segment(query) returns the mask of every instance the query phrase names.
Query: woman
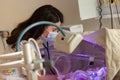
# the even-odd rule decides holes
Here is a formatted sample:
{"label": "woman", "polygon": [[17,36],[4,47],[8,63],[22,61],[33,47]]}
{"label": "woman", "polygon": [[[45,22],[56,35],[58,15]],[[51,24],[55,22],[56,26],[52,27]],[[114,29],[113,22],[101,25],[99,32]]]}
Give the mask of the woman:
{"label": "woman", "polygon": [[[11,45],[12,48],[15,48],[16,42],[18,37],[23,30],[30,25],[36,22],[41,21],[49,21],[55,23],[60,26],[61,24],[61,22],[62,24],[64,20],[63,19],[63,14],[56,8],[51,5],[45,5],[41,7],[40,7],[34,12],[30,18],[25,21],[21,23],[11,32],[11,36],[9,38],[8,36],[7,43],[7,44]],[[57,30],[54,26],[46,25],[39,25],[39,27],[37,27],[33,28],[26,33],[23,37],[22,40],[28,40],[30,38],[34,38],[36,40],[41,36],[47,37],[50,32],[57,32]]]}
{"label": "woman", "polygon": [[[49,21],[54,23],[60,26],[61,24],[61,22],[62,24],[64,20],[63,19],[63,15],[58,9],[51,5],[45,5],[40,7],[31,15],[32,16],[25,21],[21,23],[11,32],[11,36],[9,36],[7,40],[7,44],[11,46],[12,49],[15,49],[16,45],[16,40],[17,42],[18,37],[23,30],[30,25],[36,22],[41,21]],[[23,40],[28,40],[30,38],[34,38],[36,40],[40,40],[38,39],[42,36],[46,38],[47,38],[51,37],[48,35],[53,35],[58,32],[57,28],[53,26],[49,25],[41,25],[37,26],[33,28],[26,32],[22,39]],[[54,76],[52,79],[49,80],[54,80]],[[44,76],[42,79],[45,80]],[[39,76],[40,80],[41,80],[41,79]]]}

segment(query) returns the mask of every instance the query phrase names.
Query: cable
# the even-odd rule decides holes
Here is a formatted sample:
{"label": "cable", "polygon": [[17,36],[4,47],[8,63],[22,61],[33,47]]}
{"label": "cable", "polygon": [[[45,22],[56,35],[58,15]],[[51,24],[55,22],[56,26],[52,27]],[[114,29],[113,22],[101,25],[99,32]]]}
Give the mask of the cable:
{"label": "cable", "polygon": [[36,73],[39,77],[44,76],[46,75],[46,71],[47,70],[44,69],[36,71]]}
{"label": "cable", "polygon": [[109,5],[111,17],[111,27],[113,30],[113,16],[112,11],[111,0],[109,0]]}
{"label": "cable", "polygon": [[80,70],[78,70],[74,72],[72,78],[71,76],[71,80],[76,80],[80,79],[87,80],[91,80],[89,74],[87,72]]}
{"label": "cable", "polygon": [[115,5],[117,14],[119,25],[120,23],[120,18],[118,8],[116,0],[115,0]]}
{"label": "cable", "polygon": [[47,41],[47,47],[43,42],[43,45],[47,51],[48,55],[48,58],[50,61],[51,57],[50,59],[50,54],[49,45]]}
{"label": "cable", "polygon": [[[42,56],[38,45],[36,41],[34,40],[36,39],[30,38],[29,38],[28,42],[33,42],[34,45],[39,55],[40,60],[42,60]],[[36,74],[39,76],[45,76],[46,74],[46,70],[44,69],[43,69],[38,72],[37,70]],[[39,64],[41,65],[42,68],[43,66],[43,64]],[[37,54],[36,53],[36,55],[37,55]]]}
{"label": "cable", "polygon": [[42,59],[41,53],[40,52],[39,47],[37,43],[33,38],[29,38],[28,42],[29,40],[29,42],[33,42],[33,44],[34,44],[39,55],[39,58]]}
{"label": "cable", "polygon": [[101,30],[102,26],[102,10],[101,6],[102,6],[101,0],[99,0],[99,8],[98,6],[99,10],[99,17],[100,15],[99,20],[100,26],[99,27]]}
{"label": "cable", "polygon": [[41,38],[41,40],[44,42],[42,44],[43,46],[46,50],[48,55],[46,56],[48,56],[48,60],[50,60],[50,55],[49,44],[47,40],[43,35]]}
{"label": "cable", "polygon": [[57,68],[55,67],[53,67],[57,75],[57,79],[59,80],[63,80],[64,76],[62,74],[61,76]]}

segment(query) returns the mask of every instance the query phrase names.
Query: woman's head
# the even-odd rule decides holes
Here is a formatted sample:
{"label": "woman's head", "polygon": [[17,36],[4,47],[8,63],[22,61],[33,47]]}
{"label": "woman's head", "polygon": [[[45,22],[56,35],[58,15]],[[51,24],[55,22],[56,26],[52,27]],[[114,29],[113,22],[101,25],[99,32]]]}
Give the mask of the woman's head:
{"label": "woman's head", "polygon": [[35,11],[30,18],[30,22],[33,23],[37,21],[50,21],[56,23],[60,21],[62,24],[63,22],[63,16],[61,12],[56,8],[51,5],[45,5],[41,7],[40,7],[36,10]]}
{"label": "woman's head", "polygon": [[[63,23],[64,19],[63,21],[63,15],[58,9],[51,5],[45,5],[40,7],[36,10],[35,11],[30,18],[25,21],[21,23],[11,32],[11,36],[7,39],[7,43],[10,45],[12,45],[12,47],[15,47],[16,42],[18,37],[23,30],[30,25],[36,22],[41,21],[48,21],[58,24],[56,25],[61,25],[59,24]],[[22,40],[28,40],[30,38],[38,39],[41,35],[47,36],[49,32],[53,31],[57,31],[58,30],[54,27],[50,25],[39,25],[39,27],[37,26],[33,28],[26,32],[27,33],[23,36]]]}
{"label": "woman's head", "polygon": [[[61,23],[63,23],[63,14],[56,8],[51,5],[45,5],[43,6],[38,8],[33,14],[30,18],[30,20],[29,18],[30,24],[34,23],[38,21],[49,21],[55,23],[60,26]],[[47,36],[50,31],[53,30],[53,31],[57,28],[49,25],[40,25],[43,27],[38,27],[33,29],[33,31],[36,31],[33,36],[34,36],[35,40],[36,39],[42,34],[45,36]]]}

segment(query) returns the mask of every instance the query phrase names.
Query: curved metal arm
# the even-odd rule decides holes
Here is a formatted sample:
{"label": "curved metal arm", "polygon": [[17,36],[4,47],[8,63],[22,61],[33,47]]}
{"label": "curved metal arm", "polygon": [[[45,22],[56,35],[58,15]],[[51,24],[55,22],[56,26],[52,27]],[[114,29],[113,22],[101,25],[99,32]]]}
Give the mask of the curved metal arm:
{"label": "curved metal arm", "polygon": [[20,42],[25,33],[32,28],[33,28],[39,25],[48,24],[56,27],[63,35],[64,37],[65,35],[65,34],[60,26],[59,26],[54,23],[47,21],[41,21],[34,23],[29,26],[22,31],[22,32],[18,37],[16,45],[16,51],[20,51]]}

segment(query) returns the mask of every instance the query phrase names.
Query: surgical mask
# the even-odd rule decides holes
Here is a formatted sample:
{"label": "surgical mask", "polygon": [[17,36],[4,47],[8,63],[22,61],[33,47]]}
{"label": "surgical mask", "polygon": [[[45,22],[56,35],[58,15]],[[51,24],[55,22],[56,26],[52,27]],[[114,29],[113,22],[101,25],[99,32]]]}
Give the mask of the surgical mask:
{"label": "surgical mask", "polygon": [[54,40],[58,33],[56,32],[49,32],[48,36],[47,37],[47,41],[54,41]]}

